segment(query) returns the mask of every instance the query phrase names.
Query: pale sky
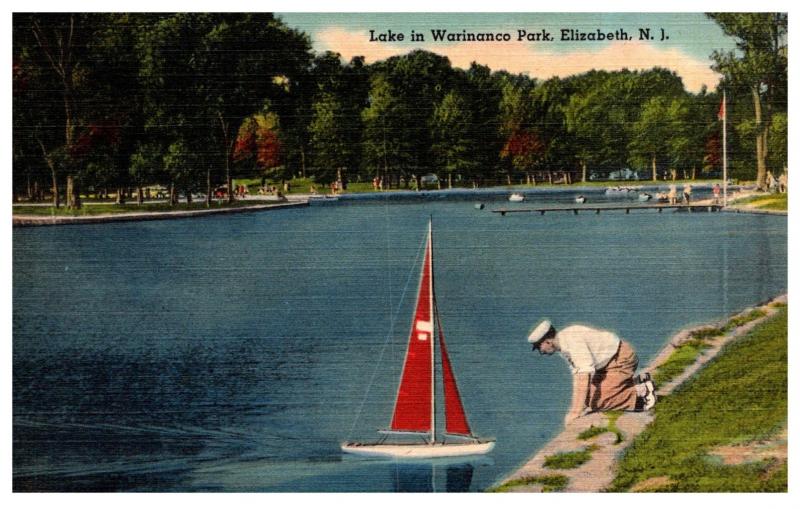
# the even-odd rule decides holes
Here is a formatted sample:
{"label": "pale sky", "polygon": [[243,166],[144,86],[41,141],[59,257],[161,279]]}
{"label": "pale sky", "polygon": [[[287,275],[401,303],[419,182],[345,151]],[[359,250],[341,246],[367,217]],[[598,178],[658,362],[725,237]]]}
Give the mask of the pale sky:
{"label": "pale sky", "polygon": [[[522,13],[368,13],[364,14],[342,13],[278,13],[288,25],[306,32],[311,38],[315,52],[328,50],[340,53],[346,62],[354,56],[363,56],[371,63],[418,48],[447,56],[455,67],[467,68],[473,60],[492,69],[526,74],[533,78],[565,77],[594,69],[611,71],[626,68],[633,70],[649,69],[658,66],[675,71],[682,79],[687,90],[697,93],[704,84],[712,91],[721,77],[710,69],[713,49],[734,49],[733,40],[725,36],[716,24],[701,13]],[[443,29],[451,33],[476,32],[509,33],[512,40],[503,42],[457,42],[433,41],[432,29]],[[561,41],[561,29],[572,29],[586,33],[625,31],[633,40],[610,41]],[[530,33],[549,32],[554,41],[517,41],[519,29]],[[370,30],[374,30],[374,37],[389,30],[396,34],[403,33],[405,40],[388,42],[370,41]],[[649,28],[653,40],[640,40],[639,28]],[[412,30],[426,39],[420,42],[410,42]],[[661,28],[668,39],[661,39]]]}

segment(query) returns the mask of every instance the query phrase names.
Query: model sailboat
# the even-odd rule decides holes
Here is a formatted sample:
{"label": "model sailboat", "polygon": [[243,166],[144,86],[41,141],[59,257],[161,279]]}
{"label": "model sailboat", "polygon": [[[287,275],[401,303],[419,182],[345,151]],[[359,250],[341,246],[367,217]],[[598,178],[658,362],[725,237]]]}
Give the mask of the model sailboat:
{"label": "model sailboat", "polygon": [[[479,455],[487,453],[493,449],[495,442],[491,440],[483,440],[473,436],[466,416],[447,351],[436,304],[433,280],[432,226],[429,222],[427,242],[418,291],[416,309],[411,328],[402,376],[398,390],[390,429],[379,431],[384,435],[378,443],[369,444],[349,442],[342,444],[342,450],[347,453],[398,458],[430,458]],[[443,382],[445,426],[442,440],[437,440],[436,404],[435,329],[437,333]],[[389,441],[389,437],[414,437],[422,438],[422,442],[408,443]]]}

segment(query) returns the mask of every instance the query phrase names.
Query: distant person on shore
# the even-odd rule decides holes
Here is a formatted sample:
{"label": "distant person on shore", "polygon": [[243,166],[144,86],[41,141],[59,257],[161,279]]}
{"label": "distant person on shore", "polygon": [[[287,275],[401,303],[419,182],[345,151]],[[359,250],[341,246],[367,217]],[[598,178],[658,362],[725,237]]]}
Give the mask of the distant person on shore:
{"label": "distant person on shore", "polygon": [[677,191],[676,186],[673,184],[669,186],[669,190],[668,194],[669,202],[670,205],[675,205],[677,202]]}
{"label": "distant person on shore", "polygon": [[720,202],[720,188],[719,184],[715,183],[712,189],[713,197],[713,203],[715,204],[719,204]]}
{"label": "distant person on shore", "polygon": [[780,175],[779,180],[779,192],[782,193],[786,193],[787,189],[787,175],[785,171]]}
{"label": "distant person on shore", "polygon": [[571,325],[559,331],[547,320],[543,320],[533,328],[528,337],[534,351],[538,350],[543,355],[551,355],[557,352],[569,363],[573,377],[571,407],[564,420],[565,426],[581,416],[591,412],[616,410],[631,411],[643,411],[651,409],[656,403],[656,391],[649,372],[633,377],[638,365],[638,358],[632,346],[612,332],[581,325]]}
{"label": "distant person on shore", "polygon": [[779,191],[778,185],[778,181],[774,176],[771,171],[767,171],[767,184],[769,192],[776,193]]}
{"label": "distant person on shore", "polygon": [[683,200],[686,205],[690,204],[691,198],[692,189],[691,185],[687,182],[684,186],[683,191]]}

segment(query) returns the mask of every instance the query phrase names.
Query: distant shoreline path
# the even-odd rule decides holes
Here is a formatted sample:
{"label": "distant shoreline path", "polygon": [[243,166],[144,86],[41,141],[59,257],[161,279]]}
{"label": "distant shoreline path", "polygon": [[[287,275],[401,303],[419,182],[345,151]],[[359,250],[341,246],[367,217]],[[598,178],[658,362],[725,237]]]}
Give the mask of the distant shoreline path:
{"label": "distant shoreline path", "polygon": [[142,221],[186,218],[212,215],[254,212],[266,210],[300,207],[308,206],[308,199],[290,200],[291,201],[218,209],[179,211],[147,212],[136,212],[112,214],[100,214],[92,216],[52,216],[30,215],[12,215],[12,226],[42,226],[76,224],[90,224],[116,222]]}

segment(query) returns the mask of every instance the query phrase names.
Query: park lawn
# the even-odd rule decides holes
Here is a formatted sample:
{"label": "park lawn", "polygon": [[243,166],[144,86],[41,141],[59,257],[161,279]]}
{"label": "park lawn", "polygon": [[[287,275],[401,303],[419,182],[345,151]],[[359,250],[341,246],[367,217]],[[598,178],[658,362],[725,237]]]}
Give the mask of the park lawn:
{"label": "park lawn", "polygon": [[733,205],[746,205],[758,209],[768,210],[787,211],[788,209],[788,193],[781,194],[773,194],[752,196],[741,200],[737,200]]}
{"label": "park lawn", "polygon": [[[61,216],[69,216],[73,217],[128,213],[148,213],[195,210],[208,210],[203,200],[190,204],[182,203],[172,206],[165,202],[149,203],[145,202],[141,206],[135,203],[117,204],[112,203],[92,204],[84,204],[80,209],[70,210],[63,206],[58,208],[41,206],[30,206],[22,205],[13,207],[13,215]],[[249,200],[245,201],[236,201],[231,204],[224,201],[220,202],[212,201],[209,209],[243,208],[270,203],[278,203],[274,201],[266,201]]]}
{"label": "park lawn", "polygon": [[788,356],[787,307],[780,307],[777,314],[756,327],[744,337],[728,345],[694,377],[669,396],[662,398],[655,408],[655,420],[633,442],[618,463],[617,474],[610,491],[626,491],[645,480],[668,479],[665,483],[656,483],[654,491],[692,492],[785,492],[788,488],[786,460],[767,459],[736,465],[724,465],[720,458],[709,453],[717,446],[745,444],[774,437],[787,424]]}

